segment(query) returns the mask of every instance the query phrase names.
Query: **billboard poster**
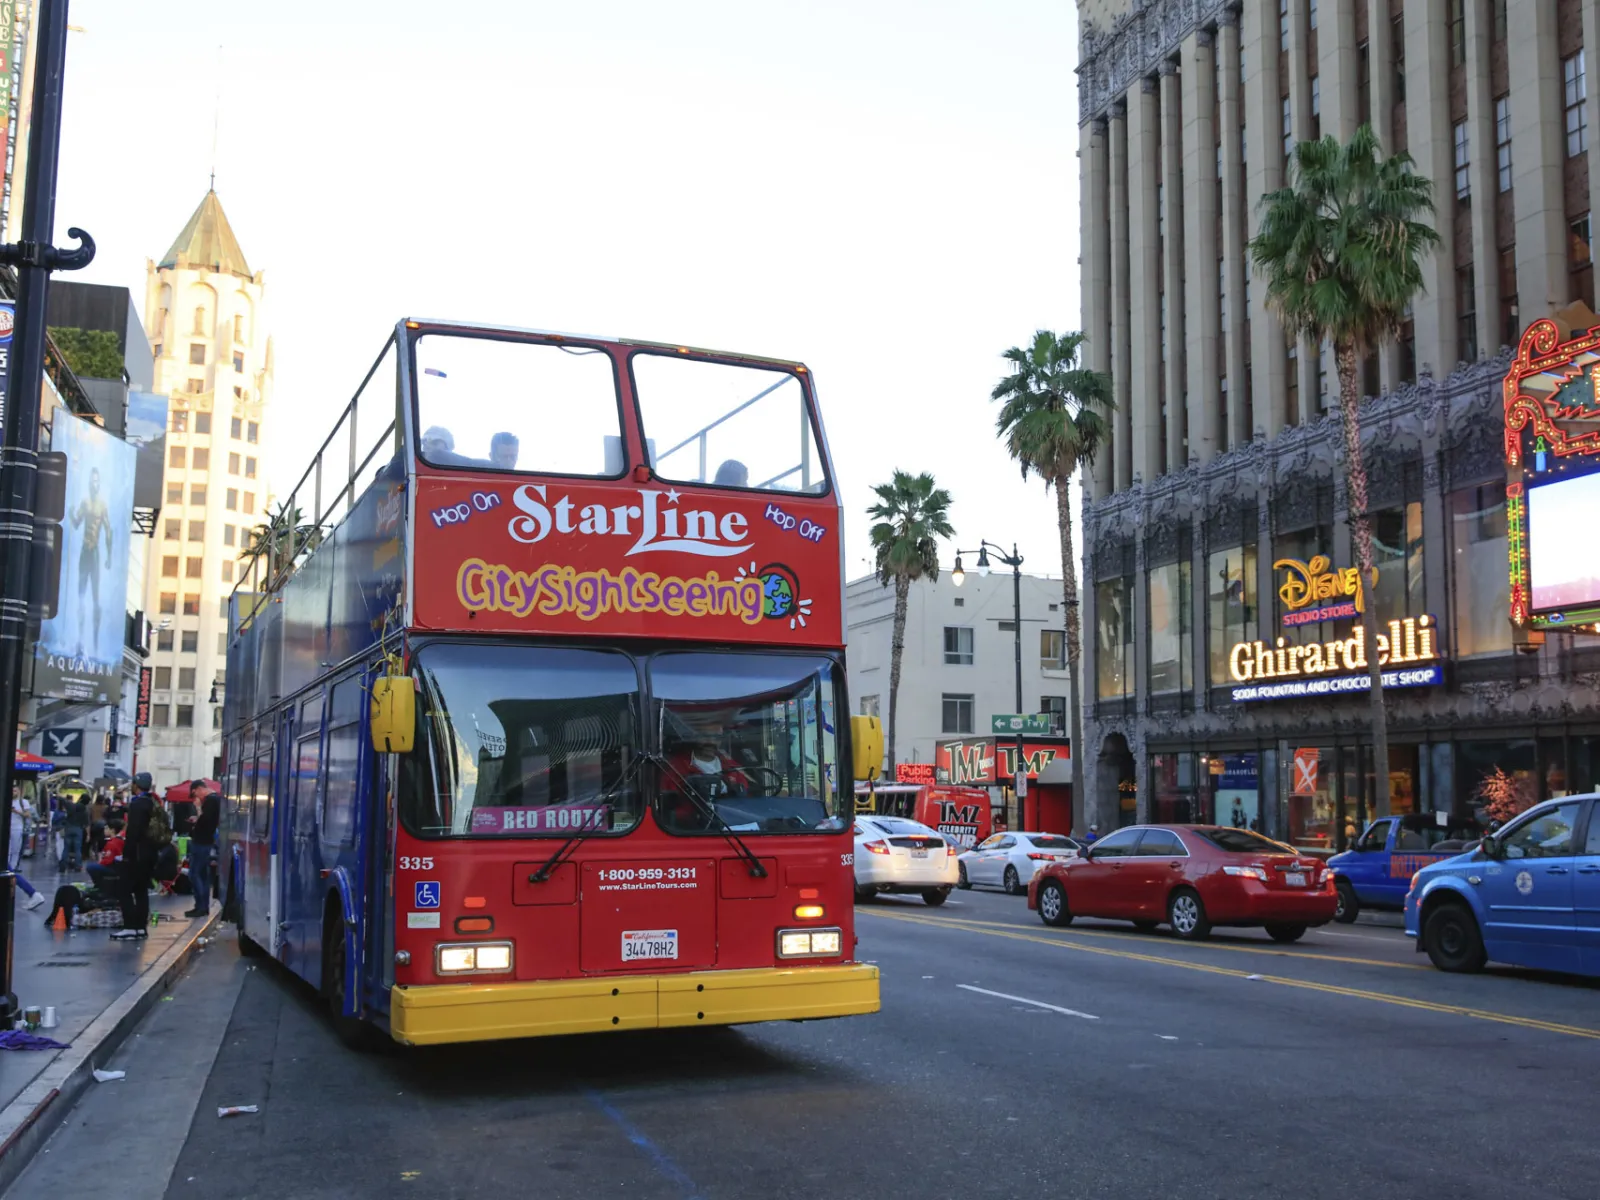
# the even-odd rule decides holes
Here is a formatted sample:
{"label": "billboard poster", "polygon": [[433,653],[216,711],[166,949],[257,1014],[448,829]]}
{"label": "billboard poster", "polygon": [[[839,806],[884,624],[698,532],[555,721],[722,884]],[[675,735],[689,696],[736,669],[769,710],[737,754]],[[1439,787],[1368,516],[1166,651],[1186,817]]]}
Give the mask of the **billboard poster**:
{"label": "billboard poster", "polygon": [[127,399],[126,441],[137,450],[137,466],[134,488],[134,507],[144,509],[158,509],[162,506],[164,494],[165,439],[168,419],[168,399],[167,395],[130,391]]}
{"label": "billboard poster", "polygon": [[[936,743],[934,766],[940,781],[954,784],[988,786],[998,783],[1010,784],[1017,773],[1015,740],[975,737]],[[1069,759],[1070,752],[1068,739],[1054,739],[1048,742],[1026,739],[1023,743],[1023,774],[1026,779],[1037,780],[1059,759],[1064,765]]]}
{"label": "billboard poster", "polygon": [[118,703],[126,623],[125,615],[136,454],[133,447],[98,427],[57,408],[53,418],[51,449],[66,454],[65,507],[62,534],[57,614],[42,622],[35,650],[34,695],[104,703]]}
{"label": "billboard poster", "polygon": [[15,314],[15,306],[13,301],[0,301],[0,430],[3,430],[4,420],[9,398],[10,372],[12,368],[12,355],[14,344]]}
{"label": "billboard poster", "polygon": [[135,725],[136,729],[148,728],[150,721],[152,678],[153,668],[147,666],[141,668],[137,697],[136,718]]}

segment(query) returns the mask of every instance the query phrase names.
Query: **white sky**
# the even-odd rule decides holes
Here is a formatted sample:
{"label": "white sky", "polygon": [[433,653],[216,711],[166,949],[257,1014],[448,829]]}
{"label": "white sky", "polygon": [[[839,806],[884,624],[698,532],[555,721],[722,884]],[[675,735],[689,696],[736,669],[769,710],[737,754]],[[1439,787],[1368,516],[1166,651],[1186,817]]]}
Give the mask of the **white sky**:
{"label": "white sky", "polygon": [[814,370],[844,499],[849,575],[868,570],[866,504],[894,467],[931,471],[952,493],[960,545],[1017,540],[1031,572],[1060,573],[1054,502],[1037,480],[1024,484],[995,438],[989,390],[1003,372],[999,353],[1042,327],[1078,327],[1075,15],[1069,0],[618,0],[614,2],[293,0],[251,5],[205,0],[75,0],[66,82],[57,240],[72,223],[95,235],[100,256],[79,279],[129,286],[142,306],[145,258],[161,256],[204,193],[211,164],[213,97],[222,78],[217,190],[252,268],[265,271],[277,357],[276,402],[268,433],[274,484],[285,490],[304,468],[308,433],[320,439],[400,316],[421,315],[663,340],[803,360]]}

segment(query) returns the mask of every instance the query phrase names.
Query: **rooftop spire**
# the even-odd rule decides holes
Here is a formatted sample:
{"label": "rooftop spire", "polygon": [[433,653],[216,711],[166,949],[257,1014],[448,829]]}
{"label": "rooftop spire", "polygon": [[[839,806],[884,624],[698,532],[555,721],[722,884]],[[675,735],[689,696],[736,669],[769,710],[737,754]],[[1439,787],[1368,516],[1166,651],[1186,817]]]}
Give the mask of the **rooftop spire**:
{"label": "rooftop spire", "polygon": [[206,269],[222,273],[232,273],[248,279],[252,274],[214,190],[209,190],[158,265],[162,268],[185,267]]}

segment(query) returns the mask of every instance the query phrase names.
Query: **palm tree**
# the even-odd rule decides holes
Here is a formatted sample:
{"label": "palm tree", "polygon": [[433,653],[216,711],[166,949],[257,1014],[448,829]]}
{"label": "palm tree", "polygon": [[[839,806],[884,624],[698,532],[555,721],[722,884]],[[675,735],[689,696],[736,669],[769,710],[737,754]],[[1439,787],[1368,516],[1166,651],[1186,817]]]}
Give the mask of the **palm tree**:
{"label": "palm tree", "polygon": [[1014,369],[993,388],[990,399],[1003,401],[996,426],[1011,456],[1020,464],[1024,480],[1034,471],[1056,494],[1063,576],[1066,651],[1069,676],[1069,731],[1075,829],[1080,827],[1085,813],[1079,671],[1081,636],[1070,483],[1071,475],[1093,457],[1109,432],[1105,416],[1114,406],[1110,377],[1080,365],[1082,332],[1055,333],[1039,329],[1030,348],[1012,347],[1002,355]]}
{"label": "palm tree", "polygon": [[1339,382],[1348,502],[1361,578],[1367,582],[1362,618],[1370,681],[1378,817],[1390,814],[1386,708],[1377,653],[1377,621],[1369,584],[1375,577],[1366,473],[1360,445],[1358,364],[1384,340],[1396,334],[1414,297],[1422,291],[1421,259],[1440,243],[1427,219],[1434,213],[1430,181],[1414,172],[1411,158],[1403,153],[1385,157],[1372,127],[1363,124],[1346,145],[1331,137],[1296,144],[1289,185],[1262,198],[1260,231],[1249,245],[1255,269],[1268,281],[1267,300],[1292,336],[1332,343]]}
{"label": "palm tree", "polygon": [[891,481],[874,487],[879,500],[866,511],[875,522],[871,530],[878,579],[883,586],[894,585],[896,602],[893,619],[887,741],[888,760],[892,768],[895,763],[896,712],[910,584],[919,578],[937,579],[939,570],[937,539],[955,536],[947,515],[952,499],[947,490],[936,487],[931,473],[914,475],[896,468]]}
{"label": "palm tree", "polygon": [[246,563],[265,558],[264,586],[269,589],[297,562],[299,557],[316,549],[323,540],[324,530],[303,522],[302,510],[283,501],[265,522],[249,530],[249,540],[240,552],[240,559]]}

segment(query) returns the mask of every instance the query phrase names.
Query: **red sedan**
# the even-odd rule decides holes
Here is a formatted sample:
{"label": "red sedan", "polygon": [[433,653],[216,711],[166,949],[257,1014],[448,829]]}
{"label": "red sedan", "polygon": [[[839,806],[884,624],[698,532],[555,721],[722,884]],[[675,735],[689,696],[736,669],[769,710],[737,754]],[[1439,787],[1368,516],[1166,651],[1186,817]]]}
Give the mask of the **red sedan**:
{"label": "red sedan", "polygon": [[1124,827],[1093,844],[1085,857],[1045,865],[1030,882],[1028,903],[1049,926],[1067,926],[1078,916],[1127,919],[1146,931],[1166,922],[1181,939],[1200,939],[1217,926],[1260,926],[1277,942],[1294,942],[1309,928],[1330,922],[1339,903],[1332,876],[1318,859],[1247,830],[1215,826],[1174,825]]}

